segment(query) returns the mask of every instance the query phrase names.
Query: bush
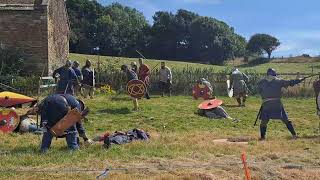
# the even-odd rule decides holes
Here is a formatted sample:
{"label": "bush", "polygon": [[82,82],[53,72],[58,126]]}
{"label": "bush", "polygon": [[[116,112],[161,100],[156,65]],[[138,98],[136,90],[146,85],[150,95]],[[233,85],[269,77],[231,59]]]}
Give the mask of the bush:
{"label": "bush", "polygon": [[24,60],[22,55],[18,49],[10,48],[8,48],[0,46],[0,75],[20,75],[22,71],[24,64]]}

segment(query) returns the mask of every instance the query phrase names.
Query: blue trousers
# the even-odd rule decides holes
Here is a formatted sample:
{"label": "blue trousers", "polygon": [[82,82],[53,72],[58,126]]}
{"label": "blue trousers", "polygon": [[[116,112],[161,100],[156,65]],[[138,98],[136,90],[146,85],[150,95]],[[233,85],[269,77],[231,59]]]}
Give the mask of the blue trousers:
{"label": "blue trousers", "polygon": [[[70,132],[66,135],[66,139],[68,147],[71,150],[78,150],[79,148],[77,134],[76,132]],[[47,152],[51,145],[52,140],[53,136],[49,131],[45,132],[44,131],[43,135],[41,147],[40,151],[44,153]]]}

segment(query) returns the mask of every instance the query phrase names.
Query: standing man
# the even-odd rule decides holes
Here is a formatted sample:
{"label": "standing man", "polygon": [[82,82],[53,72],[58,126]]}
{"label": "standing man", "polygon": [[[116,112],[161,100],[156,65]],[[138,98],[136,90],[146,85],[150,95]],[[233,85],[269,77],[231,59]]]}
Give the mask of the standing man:
{"label": "standing man", "polygon": [[[136,73],[126,65],[122,65],[121,68],[121,69],[126,75],[127,79],[127,83],[132,80],[138,80],[138,77]],[[134,107],[133,110],[136,111],[139,109],[138,100],[139,99],[135,98],[132,97]]]}
{"label": "standing man", "polygon": [[160,89],[162,93],[162,97],[163,97],[165,93],[169,93],[169,98],[171,95],[172,78],[172,73],[170,69],[170,68],[165,65],[165,62],[161,62],[161,68],[159,72],[160,85]]}
{"label": "standing man", "polygon": [[88,96],[89,95],[92,100],[93,98],[94,93],[95,79],[94,70],[95,69],[91,68],[91,61],[89,60],[87,60],[85,65],[82,69],[83,81],[82,79],[83,94],[86,99]]}
{"label": "standing man", "polygon": [[239,107],[244,106],[245,106],[246,98],[247,98],[248,90],[246,83],[247,81],[248,83],[248,76],[241,72],[237,69],[235,68],[232,72],[231,76],[230,77],[230,86],[229,90],[231,90],[233,87],[233,97],[237,100]]}
{"label": "standing man", "polygon": [[[52,140],[54,136],[50,130],[60,121],[70,115],[70,109],[75,109],[81,114],[82,118],[86,116],[88,112],[84,107],[84,105],[81,105],[77,99],[73,96],[68,94],[55,94],[49,96],[42,101],[39,105],[28,111],[28,115],[41,114],[41,123],[44,130],[40,151],[43,153],[47,152],[51,145]],[[77,122],[65,131],[65,135],[68,147],[71,150],[78,150],[79,146],[77,137],[78,131],[81,138],[82,137],[85,141],[89,140],[86,135],[85,131],[81,123]]]}
{"label": "standing man", "polygon": [[131,62],[131,68],[137,75],[138,73],[138,67],[136,62]]}
{"label": "standing man", "polygon": [[151,74],[149,67],[145,64],[144,63],[142,58],[139,59],[139,63],[140,67],[139,65],[138,76],[139,80],[143,81],[145,83],[146,87],[146,93],[145,97],[148,99],[150,99],[150,97],[149,93],[148,88],[150,84],[150,72]]}
{"label": "standing man", "polygon": [[300,83],[303,79],[289,80],[290,81],[279,79],[275,70],[270,68],[267,71],[267,77],[261,80],[258,84],[258,91],[262,98],[263,102],[258,116],[261,121],[260,128],[260,132],[261,136],[260,140],[265,140],[265,137],[267,129],[267,125],[270,119],[280,119],[286,126],[292,135],[293,139],[297,139],[297,136],[291,121],[289,121],[287,114],[285,110],[281,101],[281,95],[282,97],[281,89],[289,86],[293,86]]}
{"label": "standing man", "polygon": [[[81,82],[83,79],[83,77],[80,69],[79,66],[80,65],[78,61],[74,61],[72,65],[72,68],[77,76],[78,81]],[[75,84],[74,87],[76,96],[78,96],[81,92],[81,88],[80,84]]]}
{"label": "standing man", "polygon": [[72,64],[70,60],[67,60],[65,65],[57,69],[53,72],[53,77],[54,77],[57,82],[58,80],[56,92],[58,94],[69,94],[73,95],[74,93],[74,86],[75,84],[79,84],[76,73],[75,72],[71,67]]}

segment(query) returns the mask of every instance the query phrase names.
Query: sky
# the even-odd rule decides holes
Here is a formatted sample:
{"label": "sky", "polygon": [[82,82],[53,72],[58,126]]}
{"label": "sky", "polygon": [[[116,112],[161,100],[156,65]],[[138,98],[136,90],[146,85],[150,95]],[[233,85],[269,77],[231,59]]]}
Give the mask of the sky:
{"label": "sky", "polygon": [[115,2],[134,8],[143,13],[151,25],[153,21],[152,17],[156,11],[169,11],[175,13],[179,9],[185,9],[199,14],[199,15],[212,17],[224,21],[230,26],[234,27],[236,32],[249,40],[250,36],[256,33],[266,33],[275,36],[280,40],[281,44],[273,54],[275,57],[286,56],[284,57],[300,55],[304,53],[314,56],[320,56],[320,0],[97,0],[104,5],[108,5]]}

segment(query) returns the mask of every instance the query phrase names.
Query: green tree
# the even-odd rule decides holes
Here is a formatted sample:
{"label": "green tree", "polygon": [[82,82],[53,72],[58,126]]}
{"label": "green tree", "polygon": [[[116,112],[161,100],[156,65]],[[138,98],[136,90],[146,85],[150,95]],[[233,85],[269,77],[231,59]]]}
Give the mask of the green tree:
{"label": "green tree", "polygon": [[97,46],[96,38],[97,30],[97,26],[96,21],[102,14],[104,10],[104,7],[96,1],[82,0],[67,0],[66,5],[70,22],[71,33],[70,42],[70,52],[84,53],[88,54],[92,53],[93,48]]}
{"label": "green tree", "polygon": [[115,3],[106,7],[104,12],[102,16],[97,20],[97,24],[98,30],[97,35],[99,43],[102,53],[106,55],[123,56],[136,56],[135,50],[142,48],[138,46],[144,46],[144,38],[143,34],[149,27],[147,21],[141,12],[139,12],[135,9],[123,6],[119,3]]}
{"label": "green tree", "polygon": [[250,39],[247,45],[247,50],[252,53],[256,53],[260,55],[264,53],[268,53],[268,57],[270,60],[272,52],[280,45],[280,43],[278,39],[270,35],[266,34],[254,34]]}
{"label": "green tree", "polygon": [[213,64],[222,64],[226,59],[233,58],[235,54],[236,47],[235,37],[233,33],[233,28],[231,28],[226,24],[213,18],[205,17],[199,17],[191,24],[192,46],[194,59],[196,59],[208,61]]}
{"label": "green tree", "polygon": [[23,55],[22,55],[20,50],[14,48],[10,48],[4,47],[0,45],[0,75],[21,75],[24,65],[24,60]]}

